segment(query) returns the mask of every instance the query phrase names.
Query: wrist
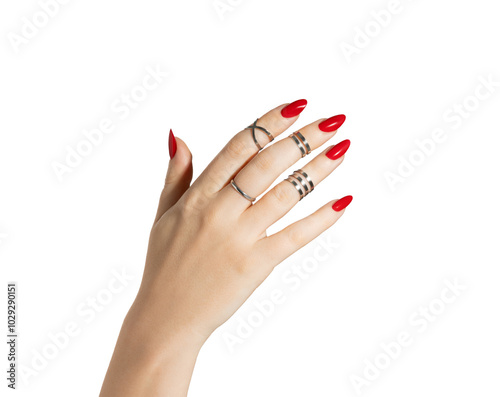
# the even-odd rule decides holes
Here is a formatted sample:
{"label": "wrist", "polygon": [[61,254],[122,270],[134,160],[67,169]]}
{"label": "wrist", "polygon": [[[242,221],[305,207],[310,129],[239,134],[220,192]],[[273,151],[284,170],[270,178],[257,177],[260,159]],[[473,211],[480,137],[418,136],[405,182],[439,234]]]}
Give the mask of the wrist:
{"label": "wrist", "polygon": [[170,359],[173,356],[190,356],[196,358],[207,337],[196,332],[188,327],[171,320],[158,309],[153,306],[142,304],[137,298],[124,320],[120,334],[120,338],[126,342],[130,349],[140,352],[144,356],[150,358],[152,361],[159,362]]}
{"label": "wrist", "polygon": [[188,334],[182,334],[157,330],[148,327],[148,322],[136,316],[135,312],[131,309],[124,320],[112,359],[103,386],[100,397],[109,397],[119,395],[123,397],[138,397],[154,395],[168,395],[174,397],[185,397],[197,357],[203,343]]}

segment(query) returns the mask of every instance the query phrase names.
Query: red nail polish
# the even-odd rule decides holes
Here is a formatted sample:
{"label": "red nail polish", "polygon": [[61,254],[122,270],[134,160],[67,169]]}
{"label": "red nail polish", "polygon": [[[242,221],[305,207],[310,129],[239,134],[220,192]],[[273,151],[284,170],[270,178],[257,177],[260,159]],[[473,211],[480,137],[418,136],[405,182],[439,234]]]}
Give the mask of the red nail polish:
{"label": "red nail polish", "polygon": [[347,151],[350,146],[350,141],[348,140],[344,140],[331,148],[326,154],[326,156],[332,160],[334,160],[338,159],[344,155]]}
{"label": "red nail polish", "polygon": [[169,154],[171,159],[175,156],[177,149],[177,144],[176,139],[172,131],[172,129],[170,129],[169,138],[169,144],[168,142],[169,150]]}
{"label": "red nail polish", "polygon": [[346,116],[342,114],[330,118],[321,122],[318,126],[321,131],[326,132],[332,132],[340,128],[345,121],[346,120]]}
{"label": "red nail polish", "polygon": [[346,196],[338,200],[333,204],[332,209],[337,212],[339,212],[346,208],[352,201],[353,197],[349,195],[350,196]]}
{"label": "red nail polish", "polygon": [[307,104],[307,100],[303,99],[301,99],[291,103],[284,107],[281,111],[281,115],[285,118],[290,118],[294,117],[298,115],[303,111]]}

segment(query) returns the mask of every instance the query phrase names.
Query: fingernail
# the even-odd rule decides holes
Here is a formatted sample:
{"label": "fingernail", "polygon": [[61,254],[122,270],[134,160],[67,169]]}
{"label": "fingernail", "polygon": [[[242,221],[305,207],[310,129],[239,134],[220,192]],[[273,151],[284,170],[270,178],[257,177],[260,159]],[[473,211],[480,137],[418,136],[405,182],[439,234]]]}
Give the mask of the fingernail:
{"label": "fingernail", "polygon": [[301,99],[291,103],[284,107],[281,111],[281,115],[285,118],[290,118],[294,117],[298,115],[303,111],[307,104],[307,100],[303,99]]}
{"label": "fingernail", "polygon": [[331,132],[336,130],[340,128],[345,121],[346,120],[346,116],[342,114],[340,115],[334,116],[326,120],[325,120],[318,125],[319,129],[324,132]]}
{"label": "fingernail", "polygon": [[326,154],[326,156],[332,160],[335,160],[343,156],[347,151],[350,146],[350,140],[344,140],[331,148]]}
{"label": "fingernail", "polygon": [[333,204],[332,209],[337,212],[339,212],[346,208],[352,201],[353,199],[353,197],[349,195],[350,196],[346,196],[338,200]]}
{"label": "fingernail", "polygon": [[169,141],[168,145],[169,147],[169,151],[170,159],[171,159],[175,156],[177,148],[176,138],[175,137],[172,131],[172,129],[170,129],[169,137]]}

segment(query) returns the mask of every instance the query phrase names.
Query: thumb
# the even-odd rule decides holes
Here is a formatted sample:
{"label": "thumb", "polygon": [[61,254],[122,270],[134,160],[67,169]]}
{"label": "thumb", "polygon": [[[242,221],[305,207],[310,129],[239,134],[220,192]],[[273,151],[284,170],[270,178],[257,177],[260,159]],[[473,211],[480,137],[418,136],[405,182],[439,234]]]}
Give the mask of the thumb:
{"label": "thumb", "polygon": [[170,160],[163,190],[161,194],[157,214],[155,220],[155,224],[167,210],[175,204],[189,187],[193,176],[192,155],[186,144],[180,139],[175,137],[171,129],[169,135],[169,150]]}

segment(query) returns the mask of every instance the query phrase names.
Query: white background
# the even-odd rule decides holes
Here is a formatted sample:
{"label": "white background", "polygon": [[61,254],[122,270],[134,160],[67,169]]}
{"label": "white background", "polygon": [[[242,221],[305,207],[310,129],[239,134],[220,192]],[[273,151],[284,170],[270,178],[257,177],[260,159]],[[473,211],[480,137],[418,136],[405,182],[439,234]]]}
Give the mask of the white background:
{"label": "white background", "polygon": [[[379,344],[395,342],[400,332],[408,330],[414,341],[361,389],[365,396],[499,395],[500,352],[498,227],[500,220],[498,183],[500,132],[500,86],[478,91],[483,99],[472,98],[482,79],[500,82],[498,3],[491,0],[461,1],[403,0],[382,28],[372,12],[386,14],[389,1],[304,1],[222,0],[219,4],[234,4],[218,12],[211,1],[70,1],[44,22],[39,2],[27,0],[1,3],[0,24],[5,37],[0,46],[0,139],[0,250],[2,290],[8,281],[17,281],[19,296],[19,361],[29,369],[38,353],[52,355],[35,375],[18,378],[18,396],[89,396],[98,394],[122,320],[137,291],[144,262],[147,241],[168,160],[167,137],[169,127],[191,147],[196,176],[232,135],[273,107],[304,97],[310,102],[296,126],[344,112],[348,118],[332,143],[348,138],[353,142],[342,166],[273,230],[306,215],[329,200],[351,194],[355,199],[340,222],[321,237],[335,242],[336,249],[301,281],[299,288],[285,281],[288,273],[314,263],[319,239],[283,263],[236,314],[212,336],[200,353],[189,396],[357,396],[351,375],[363,376],[367,360],[373,363],[383,351]],[[111,119],[116,128],[60,181],[53,169],[53,162],[64,163],[68,145],[73,148],[84,139],[83,130],[96,128],[102,119]],[[137,87],[149,69],[159,67],[170,74],[123,121],[110,105]],[[265,301],[276,288],[286,299],[232,350],[225,339],[253,314],[258,321],[255,303]],[[109,298],[108,283],[114,279],[113,269],[130,273],[134,278],[92,317],[78,312],[90,297]],[[424,331],[410,322],[417,310],[430,304],[442,311]],[[46,26],[17,47],[10,42],[36,14]],[[74,322],[80,332],[54,352],[50,337]],[[438,302],[447,280],[467,287],[453,303]],[[426,155],[418,152],[416,140],[427,141],[438,127],[446,136]],[[345,56],[341,45],[351,45],[365,28],[371,35],[352,57]],[[397,174],[402,160],[417,164],[391,189],[386,173]],[[465,116],[450,113],[465,103]],[[1,357],[1,369],[7,368],[6,351]],[[4,379],[0,395],[7,395]]]}

